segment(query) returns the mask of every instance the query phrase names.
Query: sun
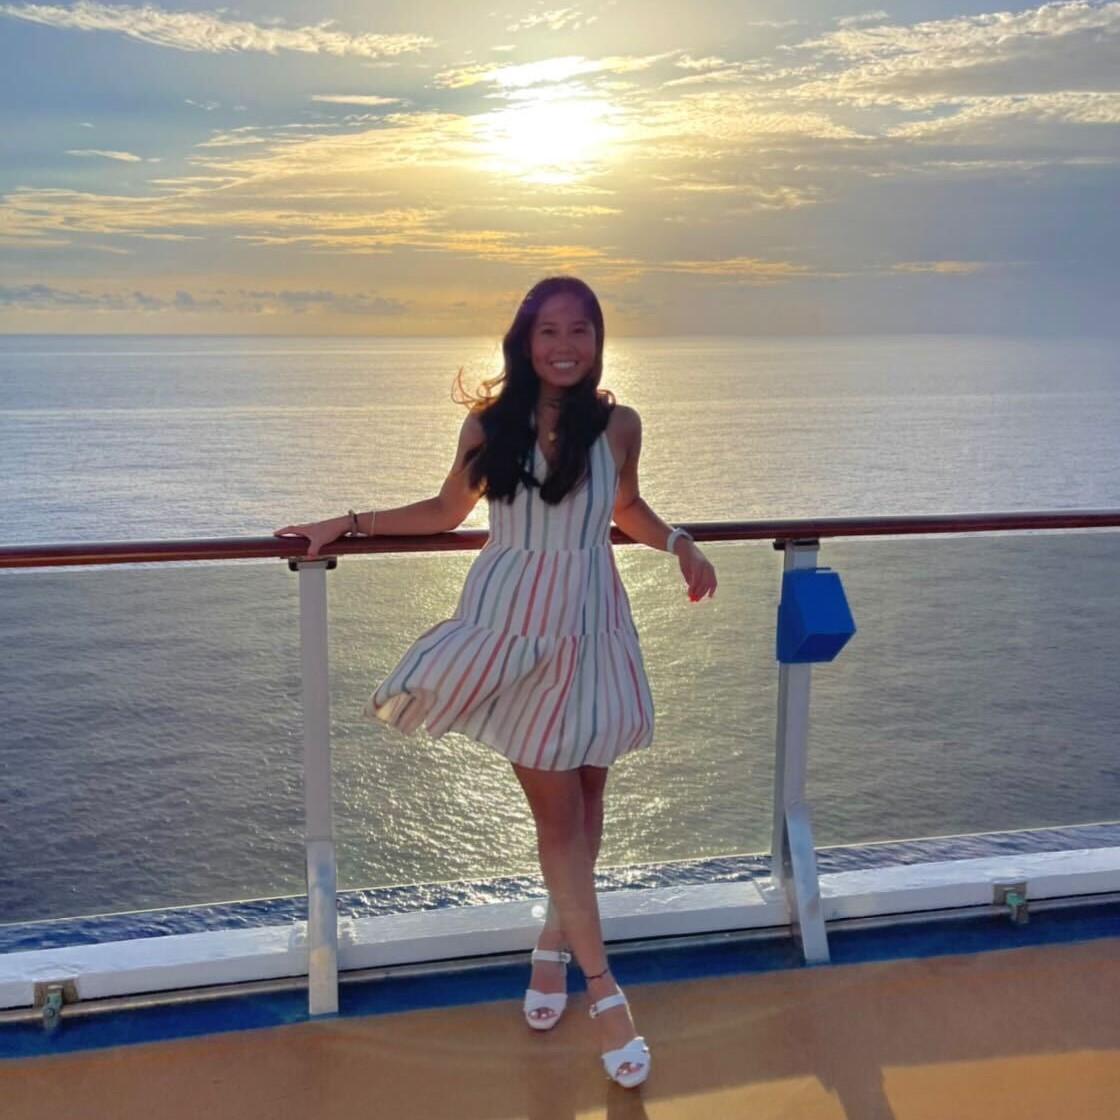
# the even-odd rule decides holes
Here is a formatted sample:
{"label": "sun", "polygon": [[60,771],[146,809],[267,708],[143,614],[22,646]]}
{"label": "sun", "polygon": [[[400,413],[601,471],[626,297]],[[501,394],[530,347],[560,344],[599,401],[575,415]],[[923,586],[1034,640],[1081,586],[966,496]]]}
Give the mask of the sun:
{"label": "sun", "polygon": [[523,100],[475,119],[476,135],[482,151],[481,162],[487,169],[532,182],[547,184],[564,184],[576,182],[599,170],[610,158],[612,144],[622,133],[618,110],[603,98],[558,95],[550,93],[531,93]]}

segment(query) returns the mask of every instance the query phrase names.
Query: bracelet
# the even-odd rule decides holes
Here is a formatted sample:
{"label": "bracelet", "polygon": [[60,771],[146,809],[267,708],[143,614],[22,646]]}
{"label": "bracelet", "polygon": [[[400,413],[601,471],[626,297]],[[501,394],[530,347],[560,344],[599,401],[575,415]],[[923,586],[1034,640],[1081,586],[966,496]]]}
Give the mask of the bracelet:
{"label": "bracelet", "polygon": [[691,541],[695,540],[684,528],[674,528],[667,539],[666,550],[672,554],[677,539],[682,537]]}
{"label": "bracelet", "polygon": [[[359,515],[352,510],[347,510],[351,520],[351,525],[348,532],[354,535],[361,535],[359,524]],[[365,535],[372,537],[374,534],[374,530],[376,511],[370,511],[370,531]]]}

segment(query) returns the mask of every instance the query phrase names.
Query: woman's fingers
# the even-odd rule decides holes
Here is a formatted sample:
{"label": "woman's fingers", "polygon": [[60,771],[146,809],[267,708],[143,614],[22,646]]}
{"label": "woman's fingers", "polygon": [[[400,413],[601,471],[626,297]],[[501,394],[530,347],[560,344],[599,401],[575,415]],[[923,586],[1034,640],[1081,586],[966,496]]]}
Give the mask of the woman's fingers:
{"label": "woman's fingers", "polygon": [[709,561],[705,561],[692,573],[688,583],[688,591],[691,601],[698,601],[706,596],[713,597],[717,584],[714,569]]}

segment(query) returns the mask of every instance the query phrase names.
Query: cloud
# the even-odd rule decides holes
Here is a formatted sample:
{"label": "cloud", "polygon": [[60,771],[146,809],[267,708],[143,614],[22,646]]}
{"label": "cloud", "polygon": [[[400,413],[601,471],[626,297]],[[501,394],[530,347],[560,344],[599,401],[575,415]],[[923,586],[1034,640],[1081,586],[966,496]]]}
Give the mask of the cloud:
{"label": "cloud", "polygon": [[777,284],[815,273],[807,266],[784,261],[770,261],[744,257],[708,260],[675,260],[648,266],[651,271],[676,272],[707,276],[761,285]]}
{"label": "cloud", "polygon": [[685,53],[674,61],[675,66],[682,69],[699,70],[711,70],[727,66],[727,61],[721,57],[715,56],[700,58],[695,58]]}
{"label": "cloud", "polygon": [[577,30],[591,25],[599,19],[596,15],[586,16],[577,8],[561,8],[531,14],[507,26],[506,30],[512,32],[531,29],[543,26],[555,31],[568,29]]}
{"label": "cloud", "polygon": [[796,50],[812,52],[819,72],[829,60],[844,67],[836,73],[819,74],[790,91],[796,96],[846,102],[862,106],[893,105],[920,111],[951,100],[1063,90],[1107,91],[1116,89],[1120,68],[1120,1],[1071,0],[1014,13],[999,12],[928,21],[911,26],[889,25],[862,30],[846,29],[798,44]]}
{"label": "cloud", "polygon": [[142,162],[142,157],[128,152],[94,149],[68,149],[66,154],[82,157],[100,157],[123,162]]}
{"label": "cloud", "polygon": [[900,262],[892,266],[892,271],[915,273],[931,273],[951,275],[967,275],[999,267],[991,262],[940,260],[942,261],[912,262]]}
{"label": "cloud", "polygon": [[838,26],[845,28],[871,23],[879,23],[889,19],[889,14],[881,9],[869,12],[845,17],[838,17],[835,21]]}
{"label": "cloud", "polygon": [[659,62],[673,57],[679,52],[672,51],[648,56],[613,56],[592,60],[583,56],[566,56],[510,66],[500,66],[486,63],[447,69],[435,75],[433,82],[438,88],[461,88],[483,83],[487,83],[503,88],[514,88],[567,81],[574,78],[607,73],[629,73],[645,70]]}
{"label": "cloud", "polygon": [[85,289],[69,290],[41,284],[18,286],[0,285],[0,307],[27,310],[67,310],[80,309],[100,311],[148,311],[173,309],[184,310],[212,310],[221,308],[220,300],[197,301],[186,292],[180,291],[169,297],[155,295],[137,290],[120,292],[91,292]]}
{"label": "cloud", "polygon": [[312,95],[311,100],[316,102],[339,104],[370,106],[377,106],[399,104],[401,99],[372,95],[345,94],[341,95]]}
{"label": "cloud", "polygon": [[215,133],[206,140],[200,141],[195,144],[195,148],[215,148],[238,147],[246,145],[269,143],[269,137],[253,135],[250,130],[234,129]]}
{"label": "cloud", "polygon": [[409,305],[398,300],[365,293],[339,293],[329,290],[250,290],[240,289],[237,294],[249,302],[249,309],[261,313],[280,308],[295,314],[326,312],[359,315],[400,315],[407,312]]}
{"label": "cloud", "polygon": [[261,52],[273,54],[284,51],[373,59],[392,58],[433,45],[433,40],[416,34],[353,35],[334,29],[330,20],[315,26],[288,28],[229,20],[214,12],[168,11],[154,6],[134,7],[81,0],[70,7],[36,4],[0,4],[0,15],[62,29],[115,32],[146,43],[186,51],[215,53],[238,52]]}
{"label": "cloud", "polygon": [[270,315],[279,312],[298,314],[326,312],[362,316],[403,314],[410,308],[407,303],[366,292],[337,292],[329,289],[299,290],[240,289],[231,293],[222,290],[197,295],[181,288],[167,294],[137,290],[125,291],[93,292],[86,289],[66,289],[38,283],[25,285],[0,285],[0,309],[32,311],[71,310],[206,313],[225,313]]}
{"label": "cloud", "polygon": [[826,112],[790,107],[780,98],[737,89],[689,92],[676,98],[647,103],[641,116],[640,129],[644,135],[661,143],[660,155],[698,153],[711,146],[725,153],[731,145],[748,145],[769,138],[811,138],[819,140],[862,140],[869,136],[831,118]]}
{"label": "cloud", "polygon": [[[979,99],[948,115],[932,120],[911,122],[890,128],[887,135],[910,140],[1014,146],[1025,141],[1021,127],[1013,131],[1011,125],[1026,125],[1031,129],[1047,125],[1120,125],[1120,92],[1080,92],[1071,91]],[[1101,136],[1101,142],[1115,151],[1116,137]]]}

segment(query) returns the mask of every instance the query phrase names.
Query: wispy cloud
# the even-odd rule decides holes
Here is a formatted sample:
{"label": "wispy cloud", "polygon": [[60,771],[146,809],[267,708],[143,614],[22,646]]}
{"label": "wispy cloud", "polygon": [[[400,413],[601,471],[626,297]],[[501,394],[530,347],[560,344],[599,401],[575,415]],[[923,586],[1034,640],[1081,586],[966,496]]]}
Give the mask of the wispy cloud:
{"label": "wispy cloud", "polygon": [[179,311],[216,310],[221,308],[221,301],[214,299],[203,301],[196,300],[190,293],[180,290],[169,296],[155,295],[141,291],[92,292],[87,289],[64,289],[41,284],[18,286],[0,286],[0,306],[25,310],[45,310],[78,309],[101,311],[154,311],[174,309]]}
{"label": "wispy cloud", "polygon": [[734,280],[745,283],[764,285],[786,282],[814,272],[809,267],[785,261],[771,261],[745,257],[708,260],[673,260],[652,265],[650,270],[662,272],[678,272]]}
{"label": "wispy cloud", "polygon": [[269,314],[280,309],[297,315],[327,312],[366,316],[374,315],[387,316],[403,314],[408,308],[408,304],[399,300],[380,296],[365,292],[341,293],[329,289],[295,290],[240,289],[237,293],[242,301],[230,310]]}
{"label": "wispy cloud", "polygon": [[399,104],[401,99],[374,95],[346,94],[340,95],[312,95],[311,100],[315,102],[350,105],[357,105],[373,107],[378,106]]}
{"label": "wispy cloud", "polygon": [[783,29],[800,25],[802,21],[795,19],[780,20],[766,19],[754,20],[746,21],[743,26],[767,29]]}
{"label": "wispy cloud", "polygon": [[915,273],[930,273],[950,275],[968,275],[998,267],[994,263],[988,262],[945,260],[921,262],[923,261],[900,262],[892,266],[892,271]]}
{"label": "wispy cloud", "polygon": [[921,110],[949,100],[1064,90],[1115,90],[1120,72],[1120,1],[1072,0],[1017,12],[989,13],[922,22],[913,26],[887,25],[862,30],[845,29],[797,44],[797,51],[809,51],[823,71],[825,62],[840,63],[842,69],[799,84],[794,92],[801,97],[815,97],[864,105],[892,105]]}
{"label": "wispy cloud", "polygon": [[[1004,146],[1020,143],[1025,139],[1021,130],[1010,126],[1085,125],[1120,125],[1120,92],[1089,92],[1063,91],[978,99],[950,114],[933,120],[911,122],[890,128],[888,135],[909,140],[985,144]],[[1099,141],[1120,154],[1115,137],[1101,136]]]}
{"label": "wispy cloud", "polygon": [[85,288],[65,288],[42,284],[0,285],[0,307],[34,311],[78,309],[101,311],[119,311],[208,313],[219,312],[247,315],[273,315],[278,314],[313,315],[325,312],[359,316],[393,316],[406,312],[409,306],[406,302],[363,291],[341,292],[328,289],[299,290],[295,289],[219,289],[196,293],[181,288],[168,293],[134,290],[92,291]]}
{"label": "wispy cloud", "polygon": [[460,88],[485,83],[504,88],[513,88],[567,81],[574,78],[600,74],[622,74],[645,70],[663,60],[671,58],[678,52],[673,51],[647,56],[615,56],[593,59],[582,56],[567,56],[511,66],[484,64],[446,69],[436,75],[433,82],[439,87]]}
{"label": "wispy cloud", "polygon": [[0,4],[0,15],[62,29],[113,32],[150,44],[186,51],[217,53],[230,52],[275,52],[286,51],[377,59],[392,58],[433,45],[431,38],[414,34],[351,34],[335,29],[331,20],[314,26],[286,28],[224,18],[221,12],[168,11],[154,6],[134,7],[81,0],[70,7],[36,4]]}
{"label": "wispy cloud", "polygon": [[839,26],[845,28],[871,23],[880,23],[890,19],[889,14],[882,10],[878,10],[859,14],[837,18],[835,22]]}
{"label": "wispy cloud", "polygon": [[123,162],[141,162],[143,158],[129,152],[95,149],[68,149],[66,154],[82,157],[100,157]]}
{"label": "wispy cloud", "polygon": [[506,30],[512,32],[543,27],[556,31],[565,29],[576,30],[589,26],[598,20],[598,15],[586,15],[577,8],[567,7],[530,14],[507,26]]}
{"label": "wispy cloud", "polygon": [[679,68],[691,70],[710,70],[726,67],[727,61],[719,56],[710,56],[699,58],[694,58],[687,54],[685,54],[674,60],[674,65]]}

